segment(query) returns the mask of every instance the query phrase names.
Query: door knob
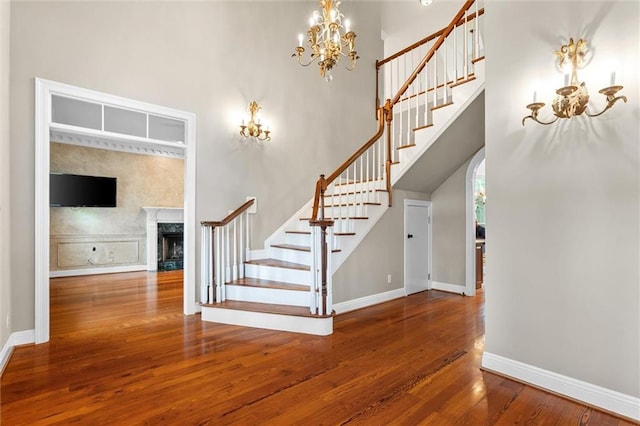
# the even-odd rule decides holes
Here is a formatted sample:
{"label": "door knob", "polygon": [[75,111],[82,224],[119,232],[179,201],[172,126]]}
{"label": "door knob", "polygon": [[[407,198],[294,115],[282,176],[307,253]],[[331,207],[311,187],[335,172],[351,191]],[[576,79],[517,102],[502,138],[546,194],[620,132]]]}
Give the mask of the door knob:
{"label": "door knob", "polygon": [[412,234],[408,234],[407,237],[408,238],[413,238],[413,235]]}

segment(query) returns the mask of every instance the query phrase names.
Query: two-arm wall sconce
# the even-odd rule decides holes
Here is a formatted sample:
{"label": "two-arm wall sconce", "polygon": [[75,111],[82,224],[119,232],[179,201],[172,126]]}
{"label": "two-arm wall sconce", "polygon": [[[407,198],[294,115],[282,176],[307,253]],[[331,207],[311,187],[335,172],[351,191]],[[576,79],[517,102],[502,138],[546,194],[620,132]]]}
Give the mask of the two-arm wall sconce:
{"label": "two-arm wall sconce", "polygon": [[526,106],[532,113],[522,119],[523,126],[528,118],[540,124],[547,125],[554,123],[560,118],[571,118],[584,113],[588,116],[593,117],[599,116],[612,107],[620,99],[627,103],[627,96],[615,96],[624,86],[615,85],[615,73],[612,73],[610,86],[602,89],[598,92],[605,96],[607,103],[604,109],[598,113],[592,115],[587,111],[589,99],[589,95],[585,83],[578,80],[577,69],[583,64],[586,47],[586,41],[580,38],[576,44],[571,37],[568,43],[555,52],[560,67],[572,73],[569,81],[569,74],[565,74],[565,86],[556,90],[557,95],[551,104],[555,117],[552,121],[545,122],[538,119],[538,112],[546,103],[536,102],[536,95],[534,91],[534,102]]}
{"label": "two-arm wall sconce", "polygon": [[244,118],[240,127],[240,135],[241,135],[247,138],[252,137],[262,141],[266,140],[267,141],[271,140],[269,126],[267,125],[264,130],[263,130],[258,113],[261,108],[256,101],[252,101],[249,105],[250,118],[246,126]]}

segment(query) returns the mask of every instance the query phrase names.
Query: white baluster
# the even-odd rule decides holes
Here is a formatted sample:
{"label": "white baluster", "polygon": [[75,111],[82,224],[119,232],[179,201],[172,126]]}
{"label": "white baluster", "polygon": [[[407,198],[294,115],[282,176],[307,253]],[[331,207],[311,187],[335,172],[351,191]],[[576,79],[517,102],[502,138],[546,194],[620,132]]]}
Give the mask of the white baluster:
{"label": "white baluster", "polygon": [[238,276],[238,272],[237,253],[238,249],[237,244],[238,240],[237,231],[237,218],[232,221],[233,227],[233,251],[232,274],[232,279],[233,281],[237,280]]}
{"label": "white baluster", "polygon": [[454,83],[457,83],[458,79],[458,54],[459,50],[457,40],[457,36],[458,28],[456,24],[453,29],[453,36],[454,54],[453,58],[454,64]]}
{"label": "white baluster", "polygon": [[238,270],[239,268],[238,274],[239,278],[244,278],[245,274],[244,273],[244,255],[245,251],[244,240],[244,223],[248,218],[246,211],[240,215],[239,220],[240,224],[239,229],[240,227],[239,238],[239,265]]}
{"label": "white baluster", "polygon": [[424,77],[424,124],[425,126],[429,124],[428,121],[428,92],[429,88],[428,79],[428,75],[429,63],[432,61],[428,61],[425,66],[424,71],[423,69]]}
{"label": "white baluster", "polygon": [[463,29],[464,27],[464,67],[463,69],[464,73],[463,75],[465,79],[468,79],[469,75],[469,67],[468,63],[469,59],[468,58],[469,54],[468,45],[468,35],[469,35],[467,27],[467,16],[465,13],[464,20],[464,24]]}
{"label": "white baluster", "polygon": [[216,302],[220,302],[224,301],[223,296],[222,287],[223,289],[223,269],[224,271],[223,262],[223,235],[222,228],[218,227],[216,231],[214,228],[214,234],[216,241],[214,249],[216,256],[215,266],[216,278]]}
{"label": "white baluster", "polygon": [[200,301],[203,303],[208,303],[207,295],[208,293],[208,282],[209,268],[208,270],[209,263],[207,245],[206,226],[201,226],[201,280],[201,288]]}
{"label": "white baluster", "polygon": [[433,85],[434,83],[433,92],[433,103],[432,107],[436,107],[437,105],[437,87],[438,83],[437,74],[437,51],[435,51],[433,57],[434,68],[434,72]]}
{"label": "white baluster", "polygon": [[[332,279],[333,273],[332,264],[332,260],[331,251],[327,255],[327,289],[326,310],[323,315],[330,315],[333,310],[332,307],[332,297],[333,293],[332,288]],[[330,241],[333,237],[333,227],[327,227],[327,237]]]}
{"label": "white baluster", "polygon": [[478,12],[479,14],[479,0],[476,0],[474,6],[475,4],[475,20],[474,24],[475,30],[474,36],[475,34],[474,47],[474,55],[473,59],[475,59],[480,56],[479,53],[479,20],[480,18]]}
{"label": "white baluster", "polygon": [[317,226],[311,226],[311,234],[310,238],[311,246],[311,271],[310,300],[310,314],[316,314],[317,306],[317,301],[316,294],[318,273],[317,250]]}
{"label": "white baluster", "polygon": [[444,90],[443,103],[446,103],[448,99],[448,92],[447,87],[448,89],[447,62],[447,38],[444,38],[442,48],[443,46],[443,53],[444,57],[443,68],[444,77],[443,82],[444,86],[443,88]]}

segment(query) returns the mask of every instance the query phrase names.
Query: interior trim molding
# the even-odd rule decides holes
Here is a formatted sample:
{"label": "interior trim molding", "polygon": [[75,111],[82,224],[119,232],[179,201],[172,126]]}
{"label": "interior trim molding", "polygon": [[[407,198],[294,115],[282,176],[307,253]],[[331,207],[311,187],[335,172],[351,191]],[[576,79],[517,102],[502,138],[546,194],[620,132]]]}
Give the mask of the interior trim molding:
{"label": "interior trim molding", "polygon": [[347,301],[333,304],[333,308],[337,315],[339,314],[389,301],[399,298],[406,297],[406,292],[404,287],[392,290]]}
{"label": "interior trim molding", "polygon": [[485,149],[483,146],[472,158],[467,167],[465,182],[466,209],[465,226],[465,233],[466,237],[465,248],[465,288],[464,293],[468,296],[475,296],[476,292],[475,283],[475,272],[476,268],[475,255],[476,232],[474,224],[475,220],[474,180],[477,168],[485,157]]}
{"label": "interior trim molding", "polygon": [[113,266],[109,267],[101,267],[81,269],[55,270],[50,272],[50,278],[66,277],[88,275],[93,275],[115,273],[134,272],[147,270],[147,264],[142,265]]}
{"label": "interior trim molding", "polygon": [[491,353],[485,352],[482,359],[482,368],[488,371],[503,375],[561,395],[636,421],[640,421],[640,398],[635,397],[605,388],[553,372]]}
{"label": "interior trim molding", "polygon": [[[53,95],[58,95],[117,106],[123,106],[130,109],[184,121],[185,125],[185,143],[168,143],[149,139],[144,148],[154,147],[160,150],[169,148],[182,150],[184,156],[185,166],[184,189],[184,267],[183,300],[183,314],[190,315],[201,311],[196,292],[196,169],[196,115],[193,113],[121,97],[36,77],[35,82],[35,223],[34,231],[35,239],[34,259],[35,271],[35,343],[48,342],[50,335],[49,324],[50,310],[49,305],[50,293],[49,289],[50,259],[49,239],[50,235],[49,206],[50,141],[52,128],[68,130],[70,126],[53,126],[52,119],[51,99]],[[131,141],[136,138],[118,136]],[[96,135],[85,129],[84,134]],[[105,137],[112,136],[104,132]]]}
{"label": "interior trim molding", "polygon": [[35,343],[35,331],[33,329],[17,332],[12,333],[3,347],[0,351],[0,377],[1,377],[8,362],[13,352],[14,347],[16,346]]}
{"label": "interior trim molding", "polygon": [[438,290],[452,293],[461,294],[465,294],[466,287],[463,285],[458,285],[436,281],[432,281],[432,286],[430,287],[434,290]]}

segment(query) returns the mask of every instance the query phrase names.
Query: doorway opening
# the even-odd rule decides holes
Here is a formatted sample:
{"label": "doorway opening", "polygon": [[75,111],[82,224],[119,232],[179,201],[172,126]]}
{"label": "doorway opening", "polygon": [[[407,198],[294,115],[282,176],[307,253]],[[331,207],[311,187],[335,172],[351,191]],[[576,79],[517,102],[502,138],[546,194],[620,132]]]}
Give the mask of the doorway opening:
{"label": "doorway opening", "polygon": [[[36,78],[35,83],[36,88],[35,147],[36,153],[35,182],[36,186],[35,239],[35,343],[48,342],[50,334],[50,290],[49,286],[50,268],[50,196],[49,192],[50,162],[50,144],[54,134],[56,139],[104,149],[121,150],[140,154],[171,156],[184,159],[184,189],[183,193],[184,227],[183,255],[184,259],[183,302],[183,314],[190,315],[199,311],[196,297],[195,266],[195,141],[195,114],[93,91],[47,80]],[[180,138],[156,130],[174,126],[181,122]],[[54,105],[66,106],[58,111],[70,112],[69,116],[54,116]],[[76,122],[72,111],[80,111],[83,122]],[[140,125],[140,118],[145,125]]]}
{"label": "doorway opening", "polygon": [[[465,289],[464,294],[468,296],[474,296],[476,293],[476,268],[484,266],[482,264],[478,265],[481,260],[476,261],[478,254],[477,244],[478,240],[477,236],[476,219],[476,196],[478,195],[476,189],[476,179],[477,171],[484,162],[485,158],[485,148],[483,147],[472,158],[467,168],[465,183],[466,207],[466,220],[465,265]],[[481,196],[482,202],[482,210],[481,214],[485,215],[484,204],[486,197],[486,189]],[[481,250],[484,250],[485,239],[482,238]],[[486,221],[484,230],[486,233]],[[484,190],[484,180],[482,179]],[[486,218],[483,215],[482,220]]]}

